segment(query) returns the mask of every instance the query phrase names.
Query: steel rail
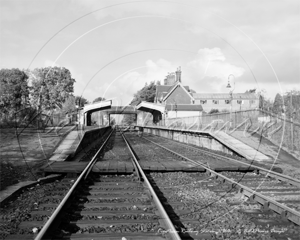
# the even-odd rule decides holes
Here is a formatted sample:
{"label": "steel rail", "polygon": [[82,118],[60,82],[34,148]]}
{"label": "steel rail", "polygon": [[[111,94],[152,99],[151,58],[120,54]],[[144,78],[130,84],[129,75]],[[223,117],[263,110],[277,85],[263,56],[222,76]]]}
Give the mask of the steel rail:
{"label": "steel rail", "polygon": [[124,134],[122,134],[122,136],[131,153],[133,157],[133,160],[136,165],[146,184],[149,189],[155,203],[158,209],[158,210],[163,218],[168,229],[167,229],[172,239],[173,240],[181,240],[180,236],[179,236],[177,231],[174,226],[169,217],[160,201],[155,192],[149,181],[141,167],[133,151]]}
{"label": "steel rail", "polygon": [[220,178],[225,182],[229,182],[234,186],[239,186],[240,188],[240,192],[256,201],[265,206],[268,207],[273,210],[287,218],[293,222],[299,225],[300,225],[300,212],[298,212],[282,204],[275,201],[268,197],[263,195],[264,194],[259,193],[254,190],[235,181],[219,173],[218,173],[204,165],[204,164],[188,158],[184,156],[154,142],[150,140],[145,138],[148,141],[158,146],[175,155],[198,166],[200,165],[218,178]]}
{"label": "steel rail", "polygon": [[56,209],[35,238],[35,240],[40,240],[44,238],[42,237],[45,237],[47,232],[56,219],[60,212],[63,208],[70,197],[81,180],[82,180],[86,173],[90,171],[90,168],[92,168],[96,161],[95,161],[98,155],[103,149],[111,136],[114,130],[111,130],[110,134],[109,135],[105,141],[101,146],[97,152],[89,163],[82,172],[63,199],[57,207]]}
{"label": "steel rail", "polygon": [[[217,158],[237,162],[250,167],[254,167],[259,170],[268,174],[265,175],[267,176],[269,175],[276,178],[282,181],[288,182],[290,184],[296,186],[300,188],[300,180],[292,178],[292,177],[270,170],[272,169],[268,169],[261,167],[260,167],[252,163],[246,163],[236,159],[234,159],[224,156],[214,153],[204,150],[196,148],[196,147],[184,144],[185,143],[176,142],[176,144],[178,144],[188,148],[191,148],[192,150],[207,154],[208,155],[213,156]],[[144,137],[143,138],[149,141],[151,141]]]}

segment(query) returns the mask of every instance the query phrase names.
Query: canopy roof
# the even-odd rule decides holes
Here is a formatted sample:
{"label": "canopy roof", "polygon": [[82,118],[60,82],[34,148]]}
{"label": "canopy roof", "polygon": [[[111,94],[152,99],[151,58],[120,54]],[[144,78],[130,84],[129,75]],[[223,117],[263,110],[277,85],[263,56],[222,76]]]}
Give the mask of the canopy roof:
{"label": "canopy roof", "polygon": [[103,110],[111,108],[112,102],[112,100],[106,100],[108,101],[103,101],[90,104],[86,105],[83,107],[83,111],[84,113],[89,112],[91,112]]}
{"label": "canopy roof", "polygon": [[160,104],[153,103],[149,102],[145,102],[143,101],[138,105],[137,104],[136,109],[142,111],[150,112],[154,110],[158,111],[162,113],[164,113],[165,107],[164,105]]}

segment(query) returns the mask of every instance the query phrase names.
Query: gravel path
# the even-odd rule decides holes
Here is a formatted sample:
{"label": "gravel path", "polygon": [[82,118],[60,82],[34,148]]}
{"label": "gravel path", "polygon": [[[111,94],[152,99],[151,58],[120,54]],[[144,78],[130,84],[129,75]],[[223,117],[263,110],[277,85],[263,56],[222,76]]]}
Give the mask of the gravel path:
{"label": "gravel path", "polygon": [[[36,186],[24,191],[18,196],[16,200],[9,202],[6,206],[1,206],[0,213],[0,238],[4,239],[10,234],[17,234],[32,233],[32,229],[27,230],[19,229],[19,224],[23,221],[36,220],[43,221],[47,221],[47,216],[43,219],[34,219],[34,216],[31,215],[31,212],[39,209],[39,205],[47,200],[47,196],[57,189],[58,181],[42,185],[36,185]],[[72,180],[64,180],[66,190],[73,184]]]}
{"label": "gravel path", "polygon": [[[287,236],[294,236],[290,239],[298,239],[294,237],[300,232],[300,227],[288,227],[283,229],[279,223],[278,227],[274,225],[266,225],[254,221],[256,217],[243,213],[246,211],[261,211],[261,205],[250,202],[241,195],[233,193],[227,193],[224,198],[224,193],[217,193],[210,190],[209,183],[203,184],[208,181],[199,173],[184,173],[178,172],[176,173],[151,173],[151,176],[156,183],[161,192],[168,191],[164,194],[171,206],[173,201],[182,203],[186,207],[179,206],[178,209],[173,205],[173,209],[179,216],[184,226],[182,231],[186,232],[203,233],[213,233],[216,239],[289,239]],[[268,212],[265,218],[270,219],[278,218],[277,214],[272,212]],[[220,192],[220,186],[224,186],[224,191],[229,191],[224,184],[216,187]],[[179,213],[186,210],[190,213],[181,214]],[[260,218],[264,218],[264,212],[261,212]],[[212,186],[214,180],[212,180]],[[277,231],[283,231],[280,233]]]}

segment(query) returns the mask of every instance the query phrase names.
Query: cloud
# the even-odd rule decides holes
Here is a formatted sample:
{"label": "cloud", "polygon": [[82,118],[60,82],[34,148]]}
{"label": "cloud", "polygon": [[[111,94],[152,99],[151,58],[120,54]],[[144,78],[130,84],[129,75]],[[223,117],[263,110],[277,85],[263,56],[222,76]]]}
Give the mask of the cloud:
{"label": "cloud", "polygon": [[5,21],[9,22],[18,21],[25,16],[28,16],[32,14],[35,14],[41,11],[43,9],[39,9],[35,4],[35,6],[31,5],[30,6],[24,2],[19,2],[14,4],[10,4],[9,1],[1,1],[1,21]]}
{"label": "cloud", "polygon": [[[57,52],[63,49],[77,37],[95,27],[116,19],[147,15],[155,15],[166,16],[166,18],[143,18],[117,22],[85,36],[59,60],[59,65],[64,67],[73,66],[72,74],[76,80],[75,91],[80,92],[87,86],[84,96],[92,100],[100,95],[99,84],[108,88],[110,79],[144,63],[145,69],[134,70],[118,79],[109,89],[107,94],[130,100],[135,92],[144,86],[145,82],[164,79],[168,72],[174,72],[178,66],[182,67],[182,82],[198,92],[215,91],[225,92],[229,74],[234,74],[237,82],[236,91],[243,92],[256,83],[248,67],[249,66],[255,75],[257,82],[269,91],[279,91],[278,85],[273,73],[263,55],[267,56],[274,68],[282,85],[295,86],[299,81],[299,51],[300,45],[299,36],[299,1],[292,0],[275,2],[268,0],[257,3],[249,2],[240,5],[237,1],[199,1],[195,0],[187,1],[179,0],[175,2],[150,1],[148,2],[135,0],[129,3],[125,1],[97,0],[73,0],[64,2],[50,1],[36,1],[30,0],[25,2],[3,1],[1,13],[1,55],[6,67],[27,67],[30,61],[44,43],[60,29],[75,20],[74,24],[67,27],[48,44],[34,61],[33,65],[39,67],[52,65],[52,61],[44,59],[55,59]],[[158,48],[182,49],[193,53],[201,48],[196,56],[191,59],[191,55],[161,51],[145,52],[131,55],[112,64],[114,70],[101,72],[94,83],[88,84],[91,75],[109,60],[135,51]],[[65,9],[69,9],[67,15]],[[85,18],[79,18],[86,14]],[[97,11],[89,15],[92,11]]]}
{"label": "cloud", "polygon": [[[192,60],[182,67],[182,80],[184,85],[188,85],[193,89],[203,91],[210,91],[212,92],[221,91],[221,86],[226,84],[229,75],[232,74],[237,78],[243,75],[245,70],[232,64],[227,61],[225,56],[219,48],[213,48],[211,49],[205,48],[199,50],[196,58]],[[162,85],[165,77],[169,72],[174,72],[178,66],[173,64],[172,62],[162,58],[161,58],[156,61],[149,59],[146,61],[144,67],[141,67],[139,71],[134,70],[117,79],[110,83],[104,83],[98,91],[104,93],[106,98],[115,98],[119,102],[130,102],[135,93],[143,87],[145,83],[149,83],[152,81],[161,81]]]}
{"label": "cloud", "polygon": [[[188,85],[193,89],[200,91],[208,91],[215,92],[221,90],[221,86],[226,84],[229,75],[234,74],[236,78],[242,76],[245,70],[232,64],[227,61],[225,56],[219,48],[213,48],[211,49],[205,48],[199,50],[196,58],[192,60],[182,67],[182,80],[184,85]],[[145,83],[149,83],[152,81],[161,81],[162,85],[165,77],[169,72],[174,72],[178,66],[173,64],[172,62],[162,58],[155,61],[150,59],[145,62],[145,65],[138,70],[134,70],[120,77],[115,79],[111,82],[107,82],[97,89],[98,94],[102,95],[106,98],[114,98],[118,102],[127,103],[131,101],[135,93],[143,87],[144,87]]]}
{"label": "cloud", "polygon": [[[115,78],[110,81],[103,82],[100,87],[96,87],[96,91],[91,94],[89,92],[89,98],[91,101],[97,97],[102,96],[107,99],[113,99],[113,104],[129,104],[133,98],[134,94],[145,86],[146,83],[150,83],[152,81],[162,81],[168,72],[172,72],[177,68],[168,61],[164,59],[160,59],[156,61],[150,60],[146,61],[144,66],[133,68],[133,71],[127,70],[129,72],[125,74],[124,73]],[[86,94],[84,92],[84,97]]]}
{"label": "cloud", "polygon": [[216,90],[220,90],[220,84],[225,84],[227,81],[229,75],[232,74],[237,78],[242,76],[246,69],[239,67],[232,64],[227,61],[225,56],[219,48],[214,48],[210,49],[206,48],[199,50],[196,58],[188,63],[187,64],[188,75],[191,86],[199,84],[199,81],[206,79],[211,79],[207,82],[207,86],[211,86],[211,90],[215,89]]}
{"label": "cloud", "polygon": [[44,62],[44,67],[55,67],[53,66],[62,67],[57,63],[56,63],[52,60],[46,59]]}
{"label": "cloud", "polygon": [[103,1],[95,0],[72,0],[72,6],[74,11],[79,11],[85,14],[88,11],[93,12],[92,14],[97,20],[109,17],[118,18],[134,14],[153,14],[167,16],[171,16],[172,14],[182,12],[182,4],[162,2],[157,1],[153,2],[149,1],[150,2],[140,1],[115,3],[110,0],[101,0]]}
{"label": "cloud", "polygon": [[164,59],[160,59],[156,62],[155,62],[151,60],[147,60],[146,62],[147,70],[146,74],[145,74],[139,77],[143,79],[147,82],[159,80],[163,80],[164,78],[168,73],[169,72],[174,72],[174,71],[176,68],[172,63]]}

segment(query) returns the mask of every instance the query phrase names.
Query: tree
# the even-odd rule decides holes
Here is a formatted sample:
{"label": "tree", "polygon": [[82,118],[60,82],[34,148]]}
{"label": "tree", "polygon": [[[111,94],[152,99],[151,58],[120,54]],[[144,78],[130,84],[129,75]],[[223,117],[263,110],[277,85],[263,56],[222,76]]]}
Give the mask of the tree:
{"label": "tree", "polygon": [[219,110],[217,109],[211,109],[209,113],[207,114],[212,114],[219,113]]}
{"label": "tree", "polygon": [[300,120],[300,116],[299,112],[300,108],[300,91],[292,90],[288,92],[283,96],[283,97],[285,109],[286,111],[285,110],[286,117],[291,118],[293,117],[296,120]]}
{"label": "tree", "polygon": [[75,104],[80,107],[84,107],[84,105],[89,103],[89,101],[83,97],[79,96],[75,96]]}
{"label": "tree", "polygon": [[227,109],[223,109],[219,112],[224,113],[229,113],[231,112]]}
{"label": "tree", "polygon": [[116,125],[116,121],[114,117],[111,117],[110,120],[110,126]]}
{"label": "tree", "polygon": [[280,114],[281,115],[283,111],[283,97],[278,93],[277,93],[274,100],[272,111],[274,114],[278,114],[278,115]]}
{"label": "tree", "polygon": [[75,99],[77,99],[73,96],[69,96],[62,105],[62,110],[66,115],[66,113],[70,113],[74,111],[76,111],[76,104]]}
{"label": "tree", "polygon": [[133,114],[125,114],[124,113],[123,118],[121,122],[123,125],[130,125],[136,122],[136,116]]}
{"label": "tree", "polygon": [[245,92],[246,93],[256,93],[256,88],[252,89],[250,89]]}
{"label": "tree", "polygon": [[51,110],[56,108],[60,108],[65,101],[73,92],[75,80],[71,76],[71,74],[69,70],[63,67],[48,67],[44,68],[40,68],[33,71],[33,75],[35,76],[32,80],[32,93],[31,91],[32,103],[40,110]]}
{"label": "tree", "polygon": [[264,111],[271,112],[273,107],[273,104],[271,100],[269,99],[267,99],[266,95],[266,91],[265,89],[262,89],[256,93],[259,95],[259,109],[260,109]]}
{"label": "tree", "polygon": [[15,68],[16,69],[0,69],[0,106],[1,114],[6,114],[10,115],[19,111],[26,106],[29,102],[29,94],[28,77],[24,72],[20,70]]}
{"label": "tree", "polygon": [[[136,93],[135,92],[134,97],[130,104],[130,105],[135,106],[139,104],[139,103],[143,101],[150,102],[154,102],[154,100],[156,92],[156,84],[158,84],[158,82],[155,83],[155,81],[151,81],[150,84],[145,83],[145,86],[140,90]],[[130,125],[131,124],[135,122],[136,122],[136,116],[131,114],[125,114],[122,120],[122,124]]]}
{"label": "tree", "polygon": [[97,97],[97,98],[93,100],[93,103],[104,101],[105,101],[105,98],[101,97]]}
{"label": "tree", "polygon": [[149,85],[146,83],[145,82],[145,86],[135,94],[134,93],[134,98],[131,103],[130,105],[137,105],[142,101],[150,102],[154,102],[155,95],[156,91],[156,88],[155,81],[151,81]]}

